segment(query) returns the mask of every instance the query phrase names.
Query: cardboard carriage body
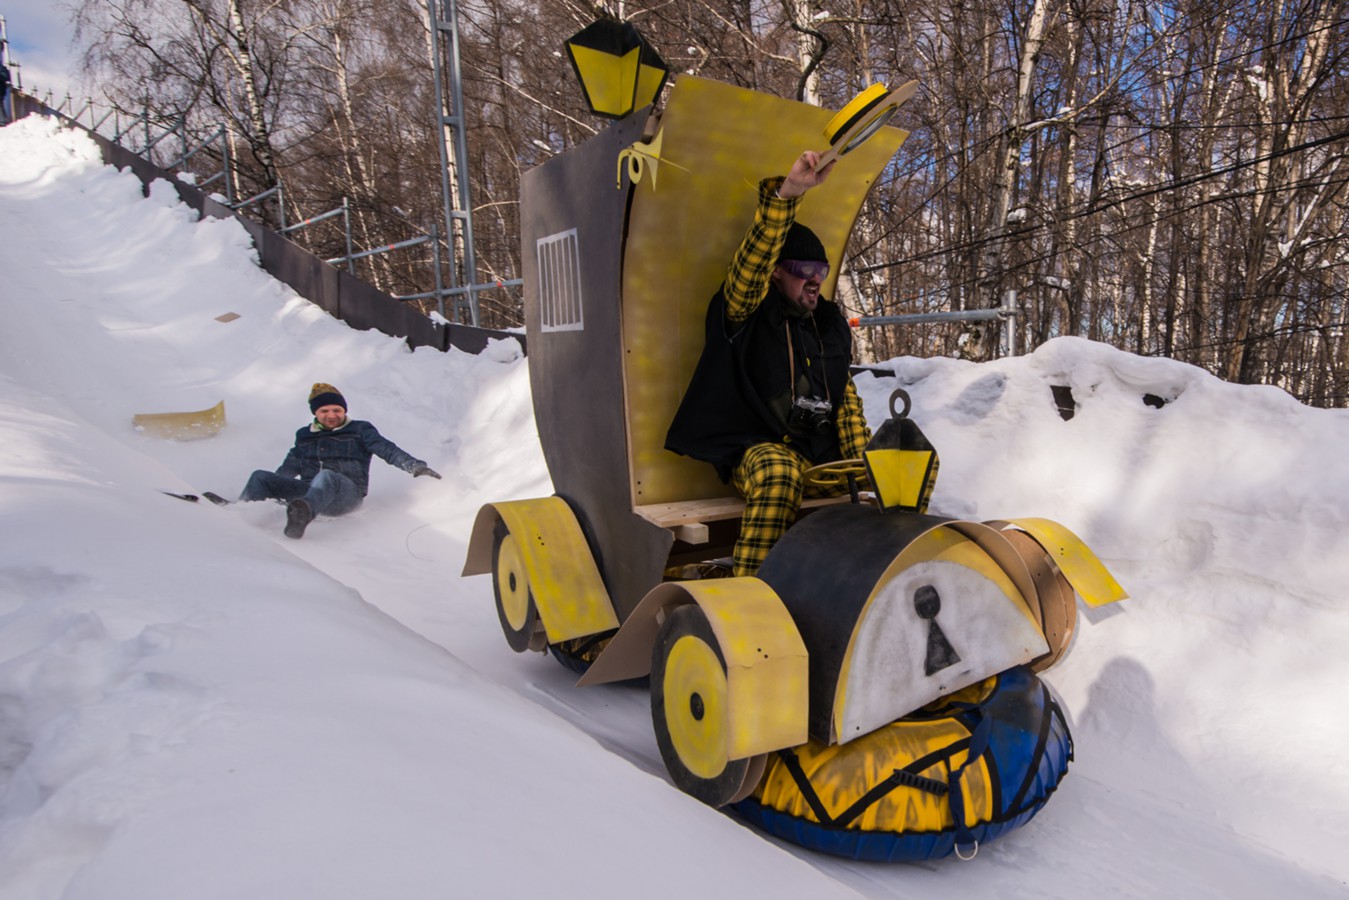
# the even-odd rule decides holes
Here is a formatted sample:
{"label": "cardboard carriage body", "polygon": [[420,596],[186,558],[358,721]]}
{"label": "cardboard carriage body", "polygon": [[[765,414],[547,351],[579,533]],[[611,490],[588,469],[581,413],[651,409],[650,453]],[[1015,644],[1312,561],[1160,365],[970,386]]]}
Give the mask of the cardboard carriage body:
{"label": "cardboard carriage body", "polygon": [[[521,196],[526,325],[534,410],[555,496],[488,504],[475,520],[464,575],[492,573],[499,618],[513,650],[546,650],[596,684],[650,676],[654,727],[670,776],[680,788],[713,805],[732,805],[756,825],[819,850],[865,859],[920,859],[960,852],[1030,819],[1053,791],[1072,754],[1065,718],[1032,672],[1054,663],[1069,646],[1077,593],[1096,604],[1124,594],[1086,546],[1059,524],[1038,519],[977,524],[924,514],[937,469],[935,450],[901,413],[879,428],[865,459],[871,492],[859,499],[810,501],[753,578],[682,578],[710,560],[730,555],[744,503],[709,465],[665,451],[663,440],[702,350],[705,312],[753,215],[760,178],[787,171],[800,148],[816,145],[832,120],[830,111],[688,76],[677,82],[660,117],[637,113],[524,175]],[[840,260],[860,205],[907,135],[883,126],[839,160],[828,180],[805,195],[797,215],[819,235],[831,259]],[[821,292],[832,297],[837,266]]]}

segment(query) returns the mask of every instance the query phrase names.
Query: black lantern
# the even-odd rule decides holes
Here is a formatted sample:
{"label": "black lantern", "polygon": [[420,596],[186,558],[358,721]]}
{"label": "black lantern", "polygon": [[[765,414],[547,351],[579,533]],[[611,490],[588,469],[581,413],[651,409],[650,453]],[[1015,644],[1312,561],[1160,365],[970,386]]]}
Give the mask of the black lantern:
{"label": "black lantern", "polygon": [[621,118],[654,102],[668,77],[668,66],[630,23],[603,17],[566,40],[568,53],[590,108],[597,115],[613,118]]}

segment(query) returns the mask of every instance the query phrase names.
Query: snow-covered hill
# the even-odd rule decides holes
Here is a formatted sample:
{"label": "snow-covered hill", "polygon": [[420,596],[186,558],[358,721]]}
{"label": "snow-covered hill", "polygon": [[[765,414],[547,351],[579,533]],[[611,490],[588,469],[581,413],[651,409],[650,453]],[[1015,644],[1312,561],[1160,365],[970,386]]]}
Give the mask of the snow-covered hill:
{"label": "snow-covered hill", "polygon": [[[164,184],[143,199],[137,179],[102,166],[88,140],[32,118],[0,130],[0,899],[241,898],[757,896],[1052,897],[1339,897],[1349,894],[1349,764],[1340,690],[1349,682],[1348,412],[1306,409],[1275,389],[1226,385],[1194,368],[1065,338],[1024,357],[980,365],[941,360],[894,359],[895,378],[860,377],[859,388],[876,423],[897,383],[913,394],[915,417],[943,455],[934,511],[964,517],[1047,515],[1084,536],[1133,596],[1083,618],[1072,654],[1046,675],[1072,716],[1078,759],[1040,817],[966,861],[890,867],[847,863],[774,842],[669,787],[652,737],[646,693],[630,686],[575,689],[567,672],[545,657],[512,655],[498,632],[489,579],[458,577],[472,516],[483,502],[551,493],[531,415],[525,363],[508,343],[479,356],[416,350],[374,332],[352,332],[257,270],[245,231],[232,222],[197,221]],[[415,480],[376,461],[370,499],[356,516],[316,522],[301,542],[281,537],[283,509],[270,503],[219,508],[167,498],[159,489],[237,492],[251,469],[276,467],[308,413],[304,398],[315,380],[338,384],[359,417],[447,476]],[[166,443],[132,429],[133,414],[205,408],[225,400],[229,426],[211,440]],[[1050,385],[1070,385],[1080,409],[1065,423],[1050,397]]]}

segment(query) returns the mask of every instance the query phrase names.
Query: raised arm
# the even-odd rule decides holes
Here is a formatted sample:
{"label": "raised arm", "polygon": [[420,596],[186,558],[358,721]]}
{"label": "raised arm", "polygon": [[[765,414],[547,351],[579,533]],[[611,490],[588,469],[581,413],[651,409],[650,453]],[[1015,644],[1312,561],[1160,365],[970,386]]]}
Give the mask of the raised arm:
{"label": "raised arm", "polygon": [[815,168],[820,155],[813,151],[805,151],[796,159],[788,175],[764,179],[759,186],[759,194],[755,217],[731,263],[723,286],[728,322],[735,324],[744,323],[767,295],[773,270],[789,229],[795,218],[800,199],[806,192],[826,180],[833,167],[832,162],[817,172]]}

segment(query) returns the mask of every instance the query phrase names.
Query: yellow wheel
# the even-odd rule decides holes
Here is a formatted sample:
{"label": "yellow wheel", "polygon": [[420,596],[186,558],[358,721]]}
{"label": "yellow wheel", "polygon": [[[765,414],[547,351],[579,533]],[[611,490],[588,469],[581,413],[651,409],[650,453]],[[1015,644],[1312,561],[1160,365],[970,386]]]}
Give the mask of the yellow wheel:
{"label": "yellow wheel", "polygon": [[499,620],[509,646],[518,653],[528,650],[543,651],[546,647],[546,639],[530,589],[521,554],[514,537],[502,522],[498,522],[494,532],[493,561],[493,587]]}
{"label": "yellow wheel", "polygon": [[654,648],[650,681],[654,730],[664,762],[677,788],[712,806],[722,806],[740,795],[750,768],[750,759],[732,760],[727,759],[729,716],[727,679],[724,658],[705,614],[694,604],[674,608],[662,623]]}

